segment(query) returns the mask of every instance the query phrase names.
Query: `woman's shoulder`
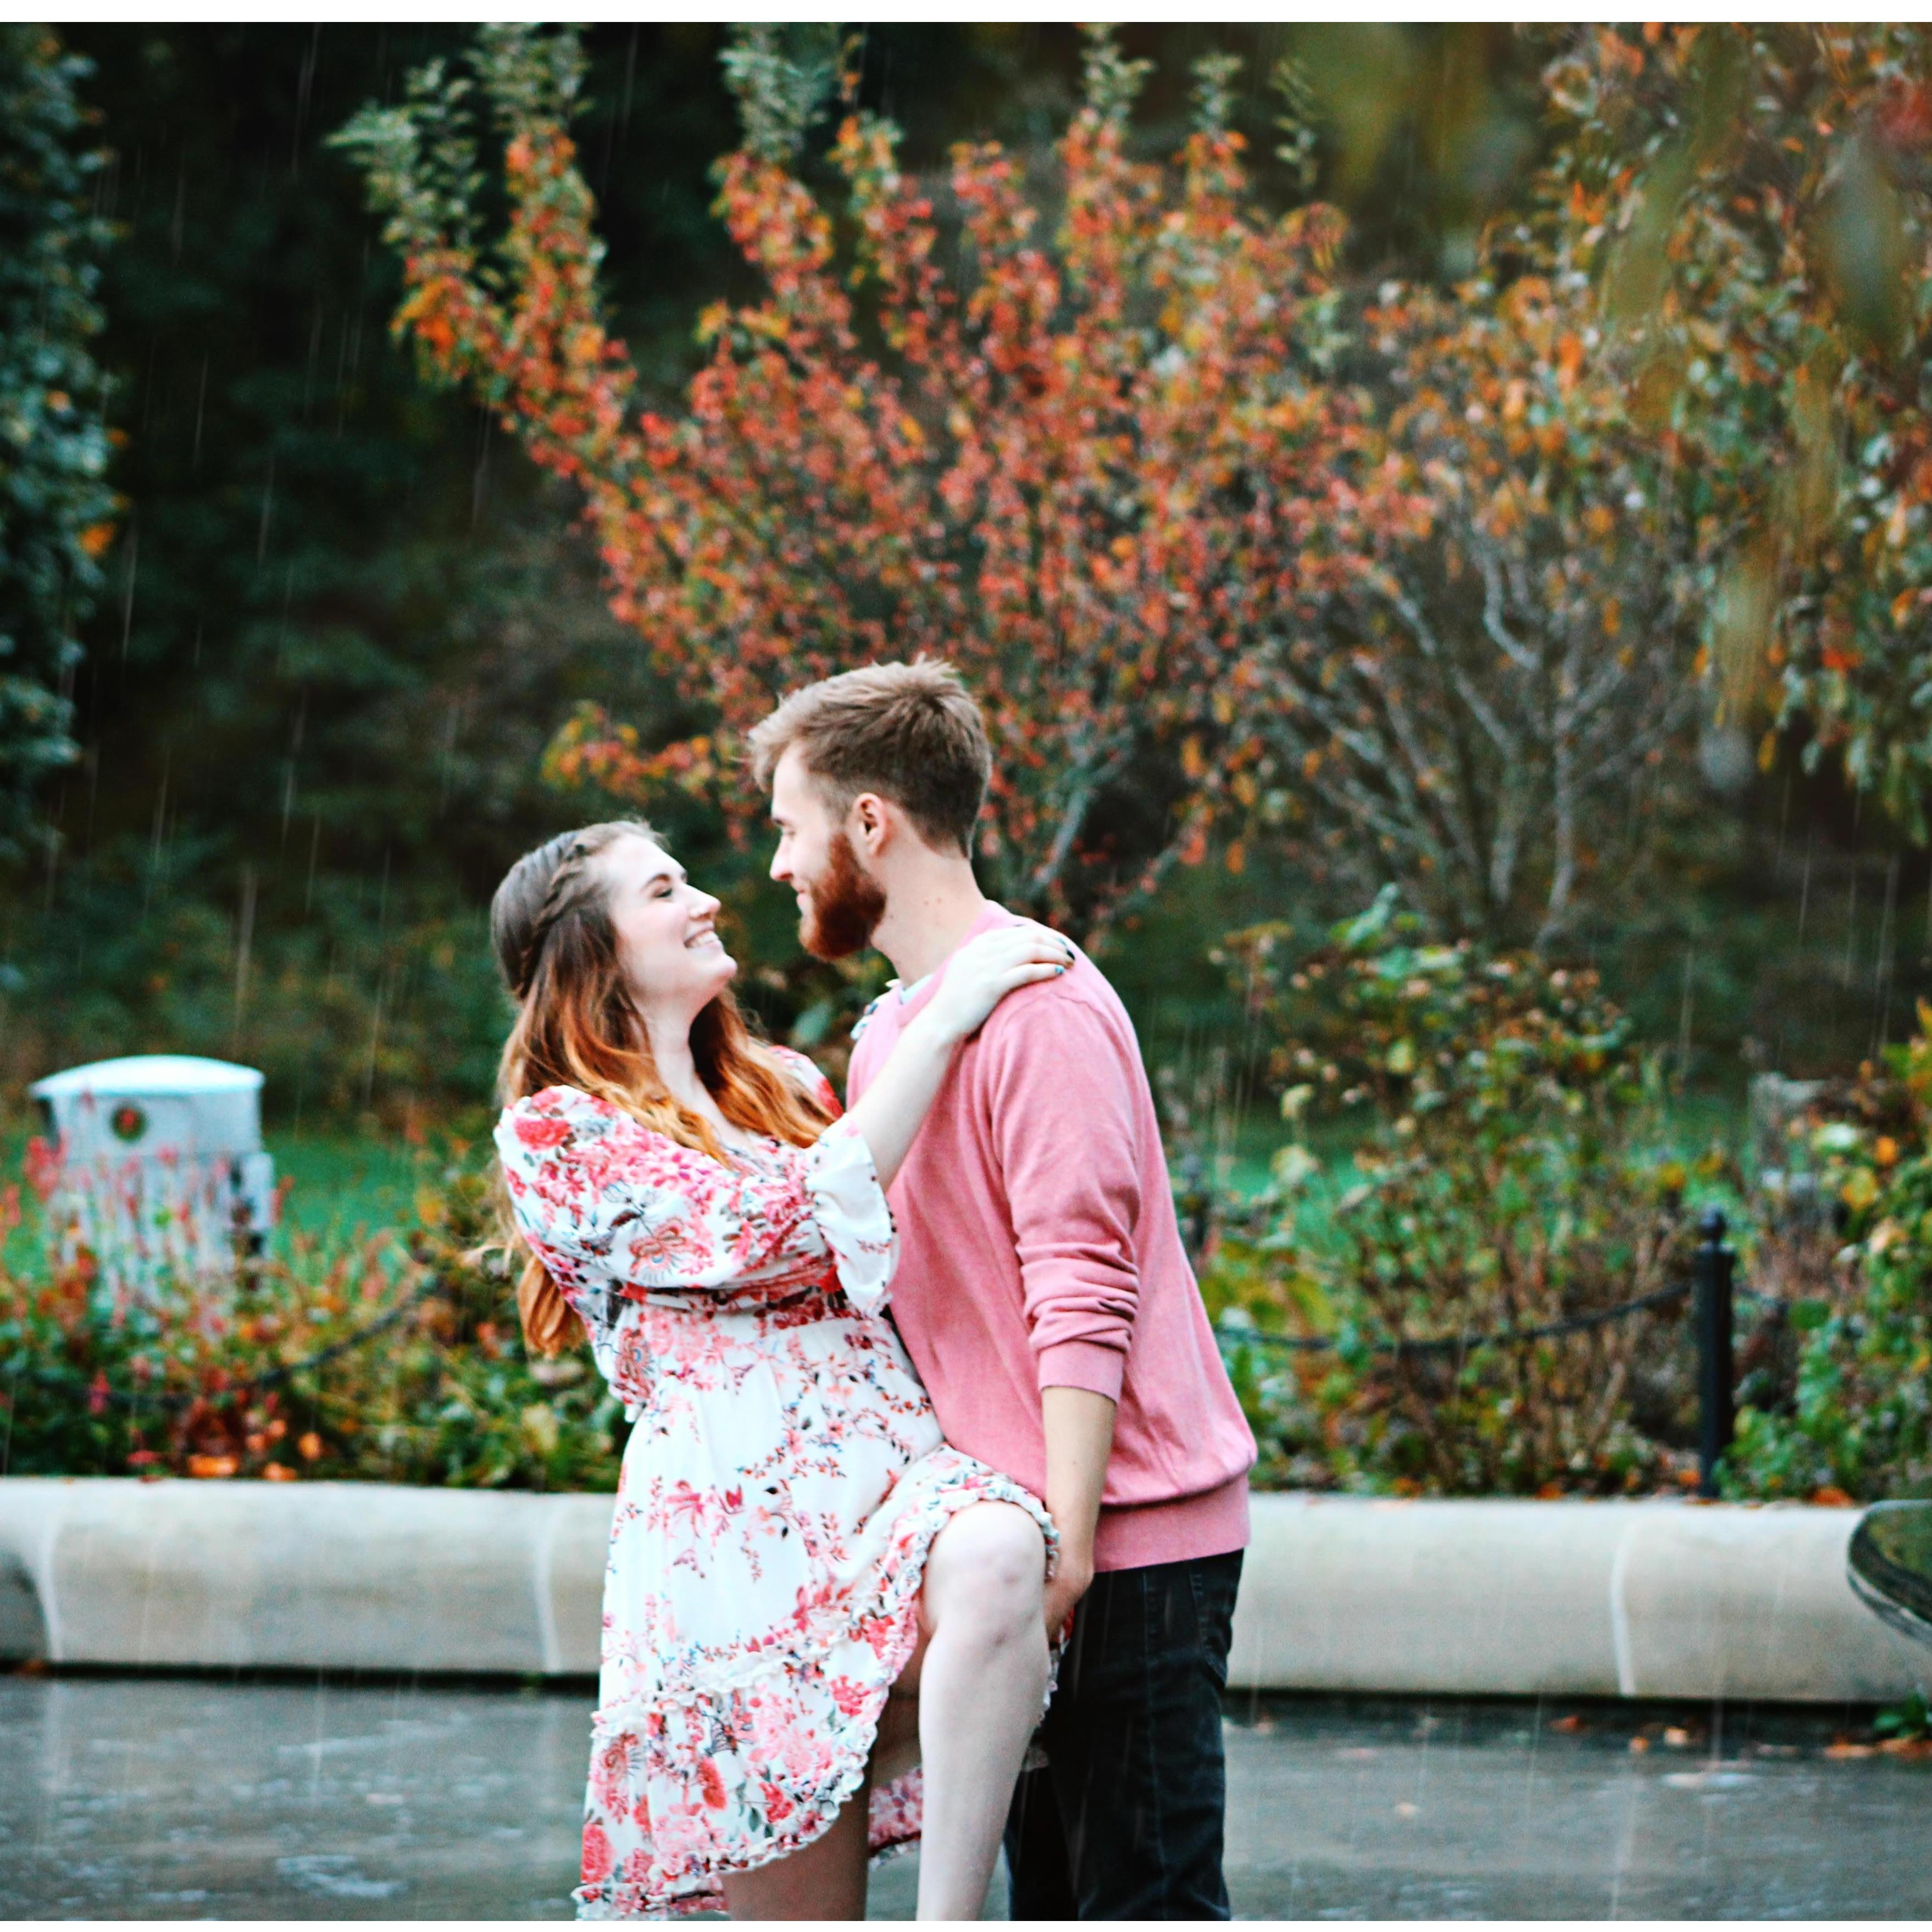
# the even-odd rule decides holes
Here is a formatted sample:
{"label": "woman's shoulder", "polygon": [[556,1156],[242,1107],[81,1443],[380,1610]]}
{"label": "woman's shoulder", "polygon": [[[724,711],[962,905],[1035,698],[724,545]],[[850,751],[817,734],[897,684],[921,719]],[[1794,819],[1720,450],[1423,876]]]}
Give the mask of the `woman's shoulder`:
{"label": "woman's shoulder", "polygon": [[662,1138],[631,1114],[609,1100],[568,1084],[555,1084],[518,1099],[502,1110],[494,1137],[506,1150],[514,1146],[536,1155],[582,1138],[601,1139],[609,1135],[633,1133],[650,1139]]}
{"label": "woman's shoulder", "polygon": [[557,1083],[510,1102],[502,1111],[500,1121],[508,1123],[554,1118],[567,1118],[578,1115],[618,1114],[621,1112],[608,1100],[573,1086]]}
{"label": "woman's shoulder", "polygon": [[772,1044],[766,1048],[781,1067],[801,1090],[836,1113],[840,1110],[837,1094],[827,1076],[806,1054],[788,1047]]}

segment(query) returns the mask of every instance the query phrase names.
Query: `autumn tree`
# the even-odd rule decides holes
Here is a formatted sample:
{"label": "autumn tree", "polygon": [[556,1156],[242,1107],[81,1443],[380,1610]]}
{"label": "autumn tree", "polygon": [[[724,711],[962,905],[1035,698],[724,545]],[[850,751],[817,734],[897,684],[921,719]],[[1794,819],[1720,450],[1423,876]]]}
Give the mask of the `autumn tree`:
{"label": "autumn tree", "polygon": [[1593,289],[1546,224],[1529,220],[1492,232],[1478,277],[1447,292],[1386,284],[1361,315],[1362,349],[1377,358],[1382,397],[1368,449],[1406,514],[1364,520],[1364,566],[1322,588],[1312,625],[1282,634],[1270,665],[1282,699],[1265,733],[1304,784],[1276,807],[1366,894],[1392,877],[1447,930],[1550,946],[1566,934],[1601,872],[1629,856],[1646,822],[1632,794],[1671,750],[1690,710],[1697,634],[1682,530],[1656,440],[1634,412],[1619,364],[1605,352]]}
{"label": "autumn tree", "polygon": [[[866,659],[935,651],[961,667],[986,706],[998,767],[982,847],[1012,900],[1091,928],[1205,845],[1214,816],[1272,776],[1263,730],[1281,638],[1306,624],[1316,598],[1357,567],[1363,518],[1397,512],[1358,463],[1360,405],[1330,379],[1336,215],[1319,206],[1269,217],[1252,206],[1222,60],[1198,69],[1196,128],[1172,168],[1131,158],[1128,117],[1142,74],[1102,32],[1089,39],[1083,100],[1040,183],[994,143],[956,147],[942,180],[920,181],[902,166],[892,124],[854,105],[836,43],[808,58],[776,29],[749,29],[727,58],[746,138],[719,165],[719,212],[761,286],[755,301],[714,304],[700,322],[710,358],[676,410],[654,409],[603,317],[592,207],[568,134],[583,69],[573,36],[509,26],[482,31],[466,70],[426,68],[398,107],[368,110],[340,137],[363,163],[408,284],[396,321],[433,378],[470,389],[549,467],[580,485],[619,614],[688,694],[715,708],[716,730],[668,746],[648,746],[627,721],[584,714],[554,751],[556,767],[638,796],[678,782],[746,808],[730,758],[744,731],[788,687]],[[803,142],[829,90],[845,98],[830,153],[843,206],[823,206],[801,176]],[[508,226],[486,238],[481,121],[500,144]]]}
{"label": "autumn tree", "polygon": [[1546,75],[1578,262],[1598,282],[1636,394],[1670,460],[1682,518],[1696,534],[1694,568],[1713,710],[1734,722],[1773,715],[1805,734],[1809,756],[1839,755],[1855,784],[1874,788],[1921,838],[1932,758],[1932,425],[1924,377],[1932,302],[1932,38],[1917,24],[1776,25],[1592,28],[1570,35]]}

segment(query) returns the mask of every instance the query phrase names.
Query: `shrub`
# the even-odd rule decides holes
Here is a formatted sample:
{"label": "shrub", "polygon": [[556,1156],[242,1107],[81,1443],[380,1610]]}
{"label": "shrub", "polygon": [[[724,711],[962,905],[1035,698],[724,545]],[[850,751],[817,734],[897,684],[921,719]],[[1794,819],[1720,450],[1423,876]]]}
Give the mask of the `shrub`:
{"label": "shrub", "polygon": [[100,217],[101,153],[88,152],[88,116],[78,91],[90,64],[64,52],[56,34],[42,24],[0,22],[0,855],[16,856],[32,841],[34,789],[46,773],[74,761],[72,682],[81,651],[75,634],[101,588],[100,558],[113,540],[116,497],[104,482],[109,449],[101,374],[89,346],[102,322],[94,296],[109,226]]}
{"label": "shrub", "polygon": [[[407,1239],[388,1231],[319,1238],[290,1229],[283,1254],[238,1263],[232,1277],[166,1283],[151,1300],[105,1294],[89,1256],[63,1266],[40,1254],[0,1268],[0,1362],[8,1473],[344,1478],[461,1486],[614,1488],[621,1442],[620,1408],[586,1361],[532,1362],[524,1353],[512,1286],[487,1246],[489,1182],[481,1165],[460,1142],[426,1169]],[[11,1233],[23,1213],[17,1183],[0,1200],[1,1232]]]}
{"label": "shrub", "polygon": [[[1232,935],[1223,946],[1257,1013],[1281,1039],[1274,1060],[1292,1136],[1275,1156],[1270,1186],[1227,1214],[1206,1259],[1203,1284],[1211,1310],[1259,1332],[1233,1359],[1275,1479],[1444,1494],[1624,1490],[1674,1474],[1667,1438],[1688,1434],[1688,1375],[1674,1310],[1530,1340],[1486,1340],[1600,1312],[1688,1281],[1687,1172],[1646,1151],[1661,1095],[1661,1077],[1590,974],[1462,944],[1430,945],[1390,889],[1300,965],[1284,972],[1280,927],[1263,926]],[[1353,1184],[1338,1191],[1309,1133],[1330,1116],[1356,1128]],[[1284,1357],[1258,1335],[1294,1328],[1325,1331],[1334,1348]]]}
{"label": "shrub", "polygon": [[1816,1198],[1838,1211],[1843,1240],[1822,1229],[1809,1244],[1814,1264],[1781,1282],[1796,1343],[1790,1372],[1747,1389],[1726,1474],[1726,1492],[1741,1497],[1825,1496],[1862,1501],[1932,1494],[1932,1010],[1921,1005],[1918,1036],[1887,1054],[1882,1070],[1868,1066],[1857,1082],[1820,1091],[1808,1114],[1792,1123]]}

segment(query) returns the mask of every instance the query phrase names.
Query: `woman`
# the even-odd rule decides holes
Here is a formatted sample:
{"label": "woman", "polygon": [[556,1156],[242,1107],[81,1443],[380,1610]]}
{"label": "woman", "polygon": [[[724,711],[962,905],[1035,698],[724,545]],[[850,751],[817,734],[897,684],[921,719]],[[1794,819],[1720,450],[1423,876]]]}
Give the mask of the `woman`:
{"label": "woman", "polygon": [[918,1907],[922,1918],[977,1916],[1018,1767],[1048,1688],[1042,1593],[1054,1536],[1040,1503],[1008,1479],[947,1448],[884,1306],[895,1245],[885,1196],[956,1048],[1008,991],[1065,970],[1067,949],[1042,928],[1006,928],[968,947],[864,1100],[847,1115],[808,1060],[752,1040],[728,991],[736,967],[714,930],[718,902],[696,890],[645,825],[620,821],[553,839],[512,868],[493,904],[493,940],[520,1011],[502,1058],[498,1145],[514,1228],[531,1251],[518,1291],[526,1338],[548,1353],[586,1330],[596,1360],[633,1419],[614,1518],[579,1903],[583,1916],[639,1916],[726,1906],[734,1917],[862,1917],[866,1852],[924,1832]]}

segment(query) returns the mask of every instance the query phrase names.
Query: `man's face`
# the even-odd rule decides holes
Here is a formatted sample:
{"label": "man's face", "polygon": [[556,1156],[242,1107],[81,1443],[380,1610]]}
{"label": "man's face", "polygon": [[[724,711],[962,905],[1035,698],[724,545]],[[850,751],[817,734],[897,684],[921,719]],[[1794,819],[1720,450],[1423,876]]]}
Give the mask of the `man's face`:
{"label": "man's face", "polygon": [[849,956],[868,944],[885,910],[885,894],[865,870],[846,831],[794,746],[783,754],[773,772],[772,816],[781,836],[770,871],[773,880],[791,886],[800,908],[801,944],[813,956],[828,960]]}

